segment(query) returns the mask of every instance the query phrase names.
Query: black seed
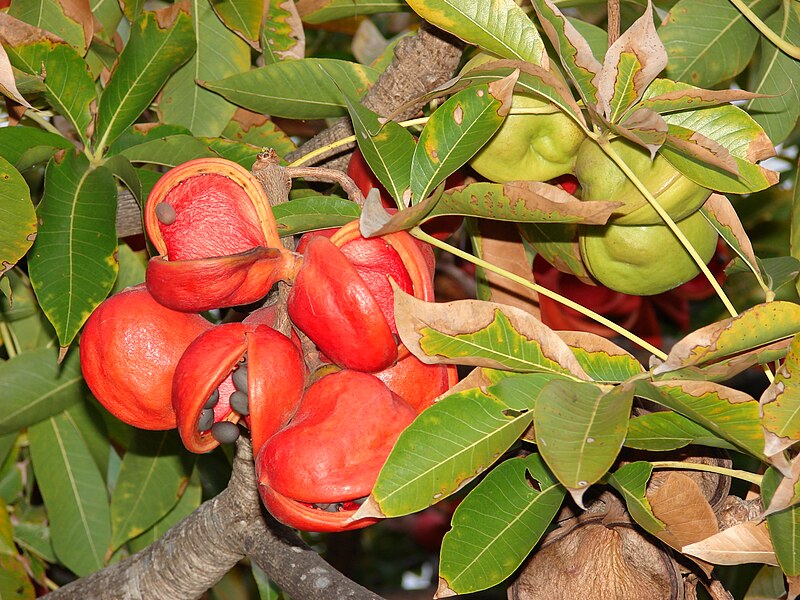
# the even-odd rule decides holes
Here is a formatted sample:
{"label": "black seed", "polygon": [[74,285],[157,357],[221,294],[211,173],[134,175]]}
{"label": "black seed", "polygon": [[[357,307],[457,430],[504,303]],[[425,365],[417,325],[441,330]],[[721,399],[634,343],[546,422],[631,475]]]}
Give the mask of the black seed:
{"label": "black seed", "polygon": [[342,503],[318,503],[313,505],[319,509],[328,512],[339,512],[342,507]]}
{"label": "black seed", "polygon": [[234,391],[229,398],[230,406],[236,412],[243,416],[249,415],[249,400],[247,394],[240,391]]}
{"label": "black seed", "polygon": [[232,378],[235,388],[246,394],[248,391],[248,373],[246,365],[243,365],[233,371]]}
{"label": "black seed", "polygon": [[170,225],[174,223],[176,219],[176,213],[174,208],[166,202],[160,202],[155,208],[156,217],[163,225]]}
{"label": "black seed", "polygon": [[210,408],[204,408],[201,412],[198,422],[197,429],[201,432],[209,430],[212,427],[214,419],[214,411]]}
{"label": "black seed", "polygon": [[219,399],[219,392],[216,388],[209,397],[204,405],[203,409],[212,409],[217,403]]}
{"label": "black seed", "polygon": [[225,444],[234,442],[240,436],[240,431],[237,425],[228,421],[221,421],[214,424],[211,428],[211,436],[220,443]]}

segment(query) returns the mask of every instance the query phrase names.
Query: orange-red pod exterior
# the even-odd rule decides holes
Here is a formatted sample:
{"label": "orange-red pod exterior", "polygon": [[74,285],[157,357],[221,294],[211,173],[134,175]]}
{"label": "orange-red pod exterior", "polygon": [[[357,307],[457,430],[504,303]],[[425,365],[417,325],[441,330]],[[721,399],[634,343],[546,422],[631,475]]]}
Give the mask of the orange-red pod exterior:
{"label": "orange-red pod exterior", "polygon": [[232,373],[246,354],[249,404],[249,415],[245,420],[249,428],[255,454],[267,439],[287,423],[297,409],[305,386],[305,365],[297,346],[286,336],[265,325],[230,323],[217,326],[194,341],[183,354],[174,375],[172,389],[172,399],[177,417],[178,429],[185,446],[192,452],[208,452],[220,444],[208,431],[198,431],[198,424],[205,402],[214,391],[220,389],[220,398],[214,409],[214,422],[225,420],[238,423],[242,417],[230,408],[229,398],[234,389],[231,379]]}
{"label": "orange-red pod exterior", "polygon": [[409,353],[389,368],[375,374],[391,391],[401,397],[419,413],[432,405],[434,400],[456,384],[458,380],[457,369],[455,365],[434,365],[424,363]]}
{"label": "orange-red pod exterior", "polygon": [[[264,504],[277,519],[296,528],[314,531],[339,531],[363,527],[375,522],[370,519],[348,522],[358,508],[357,500],[369,495],[380,471],[398,436],[416,417],[416,411],[374,376],[357,371],[345,370],[322,377],[309,387],[294,418],[289,425],[268,440],[262,448],[256,462],[259,490]],[[342,509],[332,513],[315,507],[321,504],[340,503]]]}
{"label": "orange-red pod exterior", "polygon": [[167,308],[155,301],[144,286],[140,285],[126,289],[105,300],[92,314],[87,321],[80,340],[80,353],[83,375],[94,396],[113,414],[122,421],[141,429],[166,430],[176,427],[176,419],[171,400],[172,377],[181,356],[193,340],[213,326],[199,315],[179,312]]}

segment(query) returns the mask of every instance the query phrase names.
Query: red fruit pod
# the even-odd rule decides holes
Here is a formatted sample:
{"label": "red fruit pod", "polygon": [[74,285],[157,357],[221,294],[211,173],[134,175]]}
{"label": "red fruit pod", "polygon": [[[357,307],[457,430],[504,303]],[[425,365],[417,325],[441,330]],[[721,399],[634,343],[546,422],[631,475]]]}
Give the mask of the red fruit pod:
{"label": "red fruit pod", "polygon": [[148,288],[156,299],[177,310],[196,312],[213,308],[251,303],[261,299],[275,282],[292,272],[296,257],[282,246],[268,199],[260,183],[246,170],[236,163],[220,158],[202,158],[186,162],[170,170],[161,177],[149,195],[144,212],[145,228],[160,256],[152,259],[148,267],[147,280]]}
{"label": "red fruit pod", "polygon": [[141,429],[166,430],[176,427],[176,418],[171,399],[172,377],[181,356],[193,340],[213,326],[199,315],[174,311],[155,301],[143,285],[124,289],[101,303],[86,322],[80,341],[80,356],[83,375],[94,396],[113,414],[122,421]]}
{"label": "red fruit pod", "polygon": [[257,458],[256,465],[260,493],[265,506],[277,519],[290,526],[309,531],[340,531],[364,527],[375,522],[372,518],[348,523],[363,499],[370,494],[378,475],[398,436],[416,418],[416,411],[371,374],[345,370],[322,377],[309,387],[292,422],[266,442]]}
{"label": "red fruit pod", "polygon": [[401,397],[419,413],[432,405],[434,400],[445,392],[458,382],[457,366],[453,365],[426,364],[413,355],[409,353],[394,365],[382,371],[375,374],[391,391]]}
{"label": "red fruit pod", "polygon": [[[255,455],[265,441],[289,421],[298,407],[305,385],[305,365],[300,351],[288,337],[265,325],[238,323],[230,323],[217,326],[198,338],[186,349],[175,371],[172,387],[172,399],[177,417],[178,430],[187,449],[198,453],[207,452],[219,445],[218,424],[224,422],[236,424],[243,420],[249,427]],[[244,406],[236,404],[234,393],[245,394]],[[218,394],[217,401],[210,399]]]}
{"label": "red fruit pod", "polygon": [[288,302],[288,310],[293,323],[311,339],[328,359],[345,368],[368,372],[378,372],[392,365],[398,358],[393,302],[394,296],[389,277],[405,292],[428,301],[433,301],[432,268],[424,253],[413,238],[403,231],[376,238],[363,238],[358,231],[358,222],[354,221],[343,227],[328,240],[325,236],[315,236],[308,242],[303,265],[298,271]]}

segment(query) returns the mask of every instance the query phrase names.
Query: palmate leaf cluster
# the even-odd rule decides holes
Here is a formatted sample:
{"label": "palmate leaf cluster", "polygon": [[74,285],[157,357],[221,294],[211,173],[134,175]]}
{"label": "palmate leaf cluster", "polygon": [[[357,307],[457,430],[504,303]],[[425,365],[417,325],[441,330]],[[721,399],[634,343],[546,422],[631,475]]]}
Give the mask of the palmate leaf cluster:
{"label": "palmate leaf cluster", "polygon": [[[771,541],[764,555],[790,577],[800,575],[796,533],[798,485],[793,446],[799,439],[795,383],[800,321],[795,284],[800,268],[791,208],[795,191],[788,173],[779,189],[775,169],[792,170],[789,162],[763,164],[776,147],[796,148],[799,62],[774,45],[728,0],[687,0],[623,7],[623,34],[609,50],[596,5],[584,2],[566,16],[549,0],[518,5],[511,0],[272,1],[265,15],[262,0],[190,0],[145,10],[143,2],[60,2],[56,0],[15,0],[0,12],[0,90],[11,100],[0,136],[0,245],[3,361],[0,365],[0,595],[26,598],[47,587],[46,565],[59,564],[81,577],[151,543],[222,483],[217,473],[225,455],[187,458],[173,434],[135,431],[104,412],[82,385],[77,348],[81,326],[103,298],[143,279],[145,255],[117,237],[117,197],[130,193],[140,207],[162,170],[194,158],[222,156],[249,168],[264,146],[289,155],[297,141],[275,122],[351,118],[360,151],[401,211],[391,216],[370,202],[363,211],[342,197],[298,190],[275,214],[283,236],[339,225],[360,216],[365,236],[412,228],[443,215],[514,222],[527,245],[519,247],[585,276],[575,245],[543,243],[546,228],[602,225],[617,206],[612,202],[582,203],[559,188],[542,182],[476,183],[447,189],[446,178],[466,164],[509,115],[511,94],[524,92],[546,100],[599,140],[620,136],[666,158],[686,176],[717,192],[703,210],[737,258],[729,270],[748,282],[734,299],[741,314],[727,319],[717,312],[646,368],[619,345],[590,334],[553,332],[527,312],[495,303],[485,278],[478,283],[480,300],[433,307],[397,295],[397,315],[404,343],[424,360],[474,365],[473,377],[422,415],[400,439],[363,511],[390,517],[419,511],[471,485],[441,549],[440,593],[467,593],[508,579],[546,531],[564,502],[582,503],[586,490],[597,484],[615,488],[640,527],[679,551],[697,540],[675,540],[674,524],[655,517],[644,488],[653,468],[648,461],[616,466],[624,448],[663,452],[697,443],[752,457],[768,468],[762,483]],[[431,93],[425,121],[410,125],[384,120],[359,102],[387,66],[402,35],[382,13],[403,13],[414,26],[423,19],[467,42],[499,58]],[[353,50],[355,61],[307,52],[305,42],[346,26],[354,17],[384,30],[371,49]],[[800,13],[795,2],[754,0],[745,4],[788,44],[800,44]],[[757,399],[724,383],[757,365],[772,365],[776,378]],[[659,404],[665,411],[631,417],[635,397]],[[694,554],[713,562],[714,544]],[[479,255],[484,243],[476,225],[473,246]]]}

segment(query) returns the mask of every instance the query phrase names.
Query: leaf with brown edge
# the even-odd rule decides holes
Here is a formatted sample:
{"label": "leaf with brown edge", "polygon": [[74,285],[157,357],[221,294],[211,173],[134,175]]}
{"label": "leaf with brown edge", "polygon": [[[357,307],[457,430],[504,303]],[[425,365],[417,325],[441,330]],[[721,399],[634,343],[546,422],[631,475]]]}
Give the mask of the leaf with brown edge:
{"label": "leaf with brown edge", "polygon": [[597,82],[602,66],[594,56],[588,43],[562,13],[552,0],[531,0],[545,33],[555,48],[565,69],[575,84],[586,106],[592,110],[596,110],[597,100]]}
{"label": "leaf with brown edge", "polygon": [[557,335],[568,345],[585,371],[591,376],[594,381],[606,383],[619,383],[644,372],[642,365],[633,355],[606,338],[590,332],[574,331],[556,331]]}
{"label": "leaf with brown edge", "polygon": [[629,115],[619,124],[609,124],[610,130],[644,148],[654,157],[665,141],[669,128],[660,115],[647,109],[639,108]]}
{"label": "leaf with brown edge", "polygon": [[305,34],[296,3],[290,0],[272,1],[266,14],[261,36],[261,46],[265,62],[267,64],[283,60],[302,59],[305,55]]}
{"label": "leaf with brown edge", "polygon": [[589,379],[568,346],[550,329],[533,316],[520,309],[489,302],[466,300],[447,303],[433,303],[425,302],[401,291],[394,286],[395,298],[394,305],[399,335],[408,349],[423,362],[430,364],[464,364],[524,372],[546,372],[564,374],[583,380]]}
{"label": "leaf with brown edge", "polygon": [[83,57],[92,39],[93,29],[93,22],[90,4],[88,0],[54,0],[47,2],[12,2],[7,14],[30,25],[50,32],[69,44]]}
{"label": "leaf with brown edge", "polygon": [[673,149],[709,165],[728,172],[735,176],[739,176],[739,165],[726,148],[714,140],[694,131],[680,127],[674,126],[668,128],[667,142]]}
{"label": "leaf with brown edge", "polygon": [[796,456],[786,465],[774,465],[774,469],[783,474],[783,478],[778,481],[771,493],[769,501],[764,500],[765,507],[764,516],[768,516],[776,513],[800,503],[800,459]]}
{"label": "leaf with brown edge", "polygon": [[637,396],[653,401],[677,412],[756,457],[763,458],[763,436],[759,418],[757,401],[746,393],[716,383],[690,380],[658,381],[654,382],[639,380],[635,383]]}
{"label": "leaf with brown edge", "polygon": [[693,556],[710,563],[720,565],[735,565],[751,563],[760,563],[778,566],[777,559],[769,535],[766,522],[745,521],[702,540],[685,546],[680,550],[685,554]]}
{"label": "leaf with brown edge", "polygon": [[638,106],[650,109],[658,113],[663,114],[723,105],[739,100],[750,100],[763,97],[764,95],[736,89],[710,90],[699,88],[686,83],[658,78],[651,83]]}
{"label": "leaf with brown edge", "polygon": [[774,360],[784,355],[792,339],[800,330],[800,306],[792,302],[776,301],[757,305],[734,317],[724,319],[701,328],[689,334],[673,346],[666,361],[654,368],[652,372],[658,376],[689,367],[713,372],[714,365],[721,366],[721,374],[730,374],[729,364],[737,365],[741,371],[741,367]]}
{"label": "leaf with brown edge", "polygon": [[264,22],[265,12],[263,0],[219,0],[211,4],[218,17],[226,27],[237,35],[257,51],[261,50],[259,33]]}
{"label": "leaf with brown edge", "polygon": [[476,216],[488,219],[530,223],[604,224],[622,203],[601,201],[583,202],[558,187],[543,182],[529,181],[516,181],[503,184],[486,182],[478,182],[445,190],[440,196],[436,193],[419,202],[390,216],[378,203],[371,206],[365,204],[361,227],[362,236],[370,237],[407,229],[439,216],[448,215]]}
{"label": "leaf with brown edge", "polygon": [[783,362],[775,374],[775,379],[764,392],[759,401],[761,412],[761,420],[765,433],[765,453],[770,456],[780,453],[796,443],[800,438],[800,371],[800,336],[796,335],[793,339]]}
{"label": "leaf with brown edge", "polygon": [[635,21],[608,49],[597,83],[597,101],[601,114],[612,123],[618,122],[629,108],[641,99],[646,89],[666,66],[668,60],[665,48],[657,34],[653,20],[652,3],[648,0],[644,14]]}
{"label": "leaf with brown edge", "polygon": [[569,492],[576,503],[583,508],[583,496],[590,486],[600,480],[614,464],[624,441],[633,398],[633,387],[629,385],[618,385],[608,391],[595,384],[555,379],[546,384],[536,399],[534,413],[536,443],[541,454],[550,469]]}
{"label": "leaf with brown edge", "polygon": [[[689,476],[675,472],[670,472],[665,474],[659,474],[658,486],[655,490],[652,481],[646,495],[655,517],[665,525],[665,529],[655,534],[659,539],[668,545],[679,550],[684,546],[703,540],[718,533],[719,529],[715,513],[697,484]],[[695,559],[698,565],[710,574],[711,567]]]}
{"label": "leaf with brown edge", "polygon": [[757,258],[754,253],[751,241],[734,208],[728,198],[724,195],[714,193],[708,199],[702,209],[706,217],[711,223],[728,245],[744,262],[751,271],[761,280],[762,275]]}
{"label": "leaf with brown edge", "polygon": [[[479,258],[533,283],[533,279],[530,260],[520,239],[518,231],[512,223],[482,219],[474,221],[474,227],[470,227],[473,250]],[[478,268],[478,298],[516,307],[540,319],[538,294],[530,288],[490,271]]]}

